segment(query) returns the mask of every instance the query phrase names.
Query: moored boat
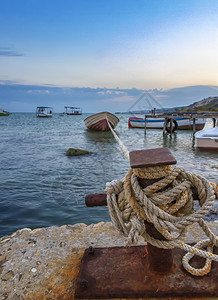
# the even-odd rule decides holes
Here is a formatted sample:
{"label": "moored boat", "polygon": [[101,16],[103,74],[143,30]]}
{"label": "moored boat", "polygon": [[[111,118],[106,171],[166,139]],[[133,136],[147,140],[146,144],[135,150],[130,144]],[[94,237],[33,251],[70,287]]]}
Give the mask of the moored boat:
{"label": "moored boat", "polygon": [[196,146],[200,149],[210,150],[214,150],[218,151],[218,127],[214,127],[214,128],[205,129],[197,132],[198,133],[195,133],[196,142]]}
{"label": "moored boat", "polygon": [[37,117],[42,118],[47,118],[52,117],[53,113],[53,109],[52,107],[40,106],[38,107],[37,107],[36,111]]}
{"label": "moored boat", "polygon": [[88,117],[84,120],[85,124],[86,125],[88,129],[99,131],[108,131],[110,130],[109,123],[113,129],[115,128],[119,121],[119,119],[114,115],[108,112],[102,112],[100,113],[94,114]]}
{"label": "moored boat", "polygon": [[[181,130],[193,130],[193,119],[189,118],[174,118],[174,128]],[[148,118],[147,116],[146,121],[146,128],[149,129],[163,129],[165,119],[160,117],[161,118]],[[128,123],[128,127],[131,128],[145,128],[145,119],[141,118],[134,117],[130,117]],[[205,118],[196,118],[195,121],[195,130],[202,130],[204,127],[206,120]]]}
{"label": "moored boat", "polygon": [[82,109],[79,107],[65,106],[65,108],[66,112],[64,112],[68,115],[82,115]]}
{"label": "moored boat", "polygon": [[9,116],[10,114],[10,113],[4,110],[0,109],[0,116]]}

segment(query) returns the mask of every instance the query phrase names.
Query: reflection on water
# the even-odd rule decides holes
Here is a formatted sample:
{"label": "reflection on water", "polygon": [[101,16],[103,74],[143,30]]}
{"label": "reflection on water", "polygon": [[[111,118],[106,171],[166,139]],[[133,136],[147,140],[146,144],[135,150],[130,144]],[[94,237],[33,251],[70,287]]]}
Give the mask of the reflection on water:
{"label": "reflection on water", "polygon": [[164,133],[163,136],[163,147],[167,147],[168,148],[173,149],[175,150],[177,146],[177,132],[175,132],[171,134]]}
{"label": "reflection on water", "polygon": [[[124,157],[111,132],[95,132],[87,130],[83,121],[88,115],[74,116],[60,116],[56,114],[50,119],[39,119],[33,114],[13,114],[8,117],[0,118],[0,162],[1,166],[0,171],[0,236],[11,233],[19,228],[28,227],[33,228],[54,225],[72,224],[82,222],[87,224],[110,220],[107,207],[87,208],[84,203],[85,196],[90,193],[104,192],[106,182],[124,177],[129,168],[129,163]],[[217,174],[218,170],[218,152],[199,151],[195,146],[192,131],[177,131],[171,135],[167,134],[163,135],[162,130],[147,130],[146,136],[143,129],[128,129],[128,115],[119,115],[120,121],[116,128],[116,132],[129,151],[152,148],[169,147],[177,161],[177,165],[181,165],[191,172],[197,173],[218,184]],[[79,148],[93,152],[93,154],[76,157],[67,157],[65,154],[68,148]],[[216,214],[212,213],[210,217],[216,218]]]}
{"label": "reflection on water", "polygon": [[111,131],[103,132],[99,132],[91,130],[86,129],[85,131],[85,135],[87,139],[88,142],[92,143],[96,144],[94,143],[112,144],[116,143],[116,140],[115,140]]}

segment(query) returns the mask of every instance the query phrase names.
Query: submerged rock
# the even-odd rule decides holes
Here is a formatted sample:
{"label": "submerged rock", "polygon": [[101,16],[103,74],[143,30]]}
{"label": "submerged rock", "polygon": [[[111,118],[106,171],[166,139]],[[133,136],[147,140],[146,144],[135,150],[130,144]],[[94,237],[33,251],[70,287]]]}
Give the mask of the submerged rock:
{"label": "submerged rock", "polygon": [[79,149],[69,148],[66,153],[67,156],[76,156],[90,154],[93,153],[85,150]]}

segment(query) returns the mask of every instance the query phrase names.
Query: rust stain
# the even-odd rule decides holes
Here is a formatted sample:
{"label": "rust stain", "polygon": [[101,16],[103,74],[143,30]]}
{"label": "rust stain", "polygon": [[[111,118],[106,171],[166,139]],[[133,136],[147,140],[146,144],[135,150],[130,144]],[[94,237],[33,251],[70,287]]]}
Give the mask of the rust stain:
{"label": "rust stain", "polygon": [[[62,300],[72,300],[76,299],[74,295],[75,293],[75,285],[79,272],[81,268],[81,261],[84,253],[82,249],[74,249],[70,255],[66,258],[52,261],[48,261],[48,268],[50,268],[50,276],[42,281],[38,287],[37,285],[37,291],[33,292],[29,291],[29,293],[25,296],[25,300]],[[161,299],[169,300],[177,299],[175,300],[183,299],[190,299],[184,296],[185,297],[162,297]],[[139,256],[146,255],[143,261],[148,259],[147,258],[145,247],[141,247],[142,251],[139,251]],[[118,300],[123,300],[128,299],[120,296],[112,299]],[[153,299],[154,300],[159,298],[149,297],[143,298],[142,294],[140,299]],[[202,297],[201,300],[208,300],[213,298],[207,297],[209,298]],[[130,297],[127,298],[133,300],[139,299],[140,298]],[[196,300],[200,298],[193,297],[192,300]],[[89,299],[96,299],[95,297],[89,297]],[[111,299],[111,298],[104,297],[104,299]],[[85,296],[83,299],[87,299]],[[98,298],[99,299],[103,298]]]}
{"label": "rust stain", "polygon": [[78,275],[82,257],[84,252],[83,248],[75,251],[65,259],[62,260],[50,261],[48,267],[52,269],[51,273],[53,274],[46,279],[42,281],[38,287],[38,291],[30,293],[26,295],[25,300],[45,300],[49,299],[60,300],[73,300],[74,298],[75,286],[75,282]]}
{"label": "rust stain", "polygon": [[142,255],[142,258],[144,258],[148,255],[148,251],[146,246],[144,249],[145,250],[145,254]]}
{"label": "rust stain", "polygon": [[[75,296],[78,299],[121,299],[122,296],[129,299],[142,299],[145,297],[151,299],[156,297],[170,299],[177,298],[186,299],[193,298],[200,299],[207,297],[209,300],[218,295],[217,278],[217,264],[214,264],[210,274],[202,278],[197,278],[192,276],[183,269],[181,265],[182,256],[186,253],[180,249],[173,249],[173,267],[171,271],[164,272],[158,269],[154,271],[149,260],[150,250],[144,258],[145,251],[144,246],[135,246],[133,247],[122,247],[100,248],[94,248],[94,254],[90,255],[89,250],[87,248],[83,257],[78,278],[77,277]],[[205,260],[194,257],[192,263],[194,267],[198,267]],[[167,266],[169,264],[166,260]]]}

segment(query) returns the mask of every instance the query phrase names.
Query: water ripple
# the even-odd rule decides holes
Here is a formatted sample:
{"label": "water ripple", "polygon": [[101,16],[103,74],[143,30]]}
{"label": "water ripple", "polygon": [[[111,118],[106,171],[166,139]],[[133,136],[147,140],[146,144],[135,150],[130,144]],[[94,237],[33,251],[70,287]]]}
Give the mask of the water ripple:
{"label": "water ripple", "polygon": [[[67,116],[61,117],[57,114],[51,119],[37,119],[35,114],[13,114],[8,117],[0,118],[0,135],[1,139],[0,150],[0,215],[0,236],[12,233],[16,230],[25,227],[35,228],[54,225],[73,224],[79,222],[88,224],[110,220],[107,207],[87,208],[84,203],[86,194],[103,192],[106,182],[124,177],[130,166],[120,151],[118,145],[110,132],[97,133],[86,130],[83,120],[88,115],[76,116]],[[118,135],[129,151],[143,149],[162,147],[169,147],[180,165],[184,167],[189,171],[194,172],[218,184],[218,153],[204,152],[196,150],[191,131],[178,131],[172,135],[163,136],[161,130],[148,130],[146,136],[142,129],[128,129],[127,122],[129,116],[121,115],[116,131]],[[64,154],[69,147],[79,148],[93,152],[93,154],[79,157],[68,157]],[[217,203],[208,218],[217,219]]]}

